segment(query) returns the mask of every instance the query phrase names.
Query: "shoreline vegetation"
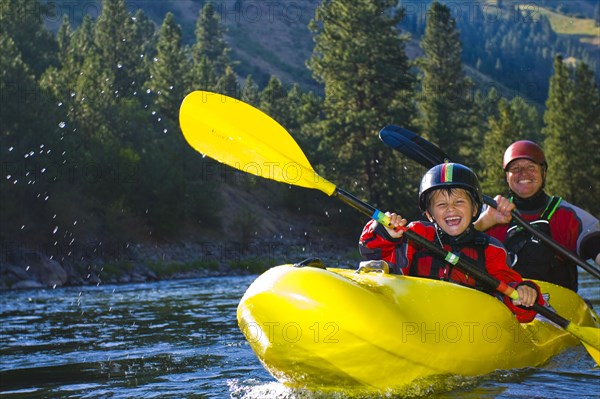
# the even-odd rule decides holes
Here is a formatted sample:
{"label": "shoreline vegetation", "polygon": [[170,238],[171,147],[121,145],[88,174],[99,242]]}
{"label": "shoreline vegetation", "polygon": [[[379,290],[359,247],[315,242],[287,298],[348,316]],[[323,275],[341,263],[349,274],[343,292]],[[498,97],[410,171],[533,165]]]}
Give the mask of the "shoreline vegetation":
{"label": "shoreline vegetation", "polygon": [[347,243],[339,242],[313,242],[281,239],[283,240],[257,240],[247,245],[240,242],[181,242],[150,245],[146,244],[127,244],[119,248],[99,250],[100,246],[93,250],[98,255],[82,260],[73,260],[73,253],[67,258],[60,259],[42,249],[34,249],[9,245],[4,249],[2,262],[0,262],[0,291],[24,289],[51,289],[70,286],[86,286],[110,284],[124,284],[226,275],[242,275],[259,274],[276,265],[299,262],[309,257],[318,257],[331,267],[355,267],[359,260],[358,251]]}

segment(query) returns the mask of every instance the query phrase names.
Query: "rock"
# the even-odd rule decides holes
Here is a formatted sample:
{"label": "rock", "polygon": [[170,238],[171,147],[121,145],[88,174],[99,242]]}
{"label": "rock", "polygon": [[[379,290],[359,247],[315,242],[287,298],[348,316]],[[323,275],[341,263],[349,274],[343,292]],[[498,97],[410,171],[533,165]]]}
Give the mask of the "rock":
{"label": "rock", "polygon": [[33,280],[22,280],[17,282],[10,287],[12,289],[33,289],[41,288],[45,287],[40,282]]}
{"label": "rock", "polygon": [[44,255],[37,251],[22,249],[15,249],[6,255],[7,263],[0,263],[0,276],[10,288],[30,288],[37,283],[41,287],[56,287],[64,285],[68,279],[68,274],[59,262]]}

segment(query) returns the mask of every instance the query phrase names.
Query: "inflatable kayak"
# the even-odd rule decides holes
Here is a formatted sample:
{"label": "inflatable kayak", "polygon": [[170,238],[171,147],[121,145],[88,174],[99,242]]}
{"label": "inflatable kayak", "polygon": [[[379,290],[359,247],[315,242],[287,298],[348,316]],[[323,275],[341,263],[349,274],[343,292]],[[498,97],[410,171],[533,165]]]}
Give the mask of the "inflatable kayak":
{"label": "inflatable kayak", "polygon": [[[477,376],[495,371],[540,365],[566,348],[580,344],[579,340],[551,322],[540,317],[528,324],[520,324],[504,304],[493,296],[465,287],[442,281],[390,274],[384,268],[367,266],[357,270],[326,268],[319,262],[273,267],[257,278],[246,291],[237,308],[238,324],[250,345],[266,369],[283,384],[296,388],[323,389],[335,387],[386,390],[404,387],[416,381],[441,376]],[[576,293],[556,285],[539,282],[545,296],[557,313],[581,326],[600,327],[598,317]]]}

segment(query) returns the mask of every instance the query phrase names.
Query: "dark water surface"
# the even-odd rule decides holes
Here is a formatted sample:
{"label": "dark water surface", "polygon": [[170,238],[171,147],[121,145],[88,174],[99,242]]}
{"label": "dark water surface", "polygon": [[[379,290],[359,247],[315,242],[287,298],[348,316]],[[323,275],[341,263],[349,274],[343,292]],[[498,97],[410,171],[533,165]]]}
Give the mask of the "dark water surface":
{"label": "dark water surface", "polygon": [[[345,398],[348,392],[327,393],[289,390],[278,383],[263,369],[238,329],[235,314],[238,301],[256,276],[226,277],[126,285],[3,292],[0,297],[0,398],[321,398]],[[478,378],[449,378],[430,388],[409,389],[401,394],[388,394],[383,397],[493,398],[600,398],[600,370],[581,346],[567,350],[539,368],[501,372]],[[581,294],[600,308],[600,285],[582,274]]]}

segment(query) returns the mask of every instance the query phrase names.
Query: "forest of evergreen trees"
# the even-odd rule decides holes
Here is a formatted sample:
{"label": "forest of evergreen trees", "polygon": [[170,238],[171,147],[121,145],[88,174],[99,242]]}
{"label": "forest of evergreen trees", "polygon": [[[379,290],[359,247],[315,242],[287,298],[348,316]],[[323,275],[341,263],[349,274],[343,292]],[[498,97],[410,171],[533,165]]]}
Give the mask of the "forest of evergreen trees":
{"label": "forest of evergreen trees", "polygon": [[[600,211],[600,150],[600,96],[592,63],[584,57],[575,64],[563,62],[561,50],[544,20],[521,31],[484,30],[460,33],[448,7],[434,1],[425,22],[410,21],[395,0],[323,1],[310,24],[316,45],[307,65],[324,94],[305,91],[298,85],[286,86],[275,75],[261,88],[251,76],[239,76],[225,37],[225,29],[211,2],[207,2],[198,16],[193,44],[183,45],[181,27],[170,12],[158,27],[140,9],[132,13],[124,0],[104,0],[97,20],[84,15],[81,24],[74,28],[66,17],[55,35],[42,24],[43,5],[37,0],[0,0],[3,12],[0,30],[1,69],[0,146],[0,240],[22,243],[71,242],[78,240],[133,240],[132,226],[141,226],[161,238],[177,237],[183,224],[190,220],[206,229],[220,229],[220,187],[229,171],[189,149],[178,128],[178,107],[187,92],[207,89],[232,96],[259,107],[287,128],[322,175],[384,210],[398,207],[408,216],[416,217],[416,190],[423,168],[385,147],[376,135],[387,124],[403,125],[423,135],[478,172],[488,195],[505,192],[500,162],[503,149],[514,140],[528,137],[544,143],[550,163],[548,189],[597,215]],[[476,60],[482,73],[501,64],[504,80],[527,83],[527,73],[519,65],[537,63],[530,73],[546,77],[550,89],[504,100],[494,88],[482,93],[464,73],[462,59]],[[412,61],[406,54],[407,36],[402,24],[411,22],[422,35],[423,57]],[[284,188],[282,207],[310,201],[317,213],[318,201],[309,191]],[[522,47],[525,35],[538,37],[540,45]],[[547,99],[543,109],[530,101]],[[260,190],[260,183],[250,179],[247,183]],[[510,52],[521,54],[511,59]]]}
{"label": "forest of evergreen trees", "polygon": [[[570,38],[556,34],[553,30],[548,17],[539,11],[539,7],[558,7],[558,11],[569,12],[568,6],[563,2],[542,1],[533,3],[501,1],[491,5],[483,3],[449,3],[454,13],[459,15],[456,19],[456,26],[459,31],[463,49],[462,58],[463,62],[474,67],[479,71],[509,88],[507,95],[517,95],[538,103],[543,104],[547,97],[549,80],[553,73],[553,59],[559,52],[566,58],[573,57],[584,62],[596,75],[600,80],[600,62],[598,49],[592,53],[579,41],[579,37]],[[425,29],[427,13],[413,10],[400,25],[416,37],[421,37]]]}

